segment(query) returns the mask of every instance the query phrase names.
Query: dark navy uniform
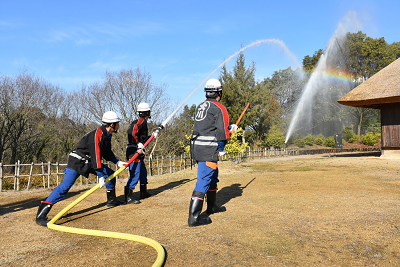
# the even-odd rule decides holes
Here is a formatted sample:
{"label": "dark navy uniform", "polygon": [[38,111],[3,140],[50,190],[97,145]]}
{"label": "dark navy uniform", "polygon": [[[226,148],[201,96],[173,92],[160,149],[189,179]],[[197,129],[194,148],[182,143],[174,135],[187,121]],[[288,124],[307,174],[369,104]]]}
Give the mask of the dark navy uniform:
{"label": "dark navy uniform", "polygon": [[229,127],[229,117],[226,109],[224,105],[214,99],[207,99],[196,108],[195,121],[193,131],[191,149],[192,149],[193,157],[198,163],[198,173],[196,186],[194,191],[205,193],[209,190],[211,184],[215,185],[215,191],[216,189],[216,184],[219,182],[218,177],[218,169],[217,165],[219,149],[219,146],[223,148],[230,136]]}
{"label": "dark navy uniform", "polygon": [[[76,180],[80,175],[88,177],[90,173],[94,174],[100,177],[109,177],[114,171],[100,162],[103,157],[106,161],[111,161],[116,164],[118,161],[111,149],[111,139],[112,135],[107,132],[105,126],[102,126],[88,133],[81,139],[74,151],[70,153],[64,178],[60,185],[55,188],[46,200],[47,203],[54,204],[63,199]],[[116,181],[115,178],[106,183],[107,190],[114,190]]]}
{"label": "dark navy uniform", "polygon": [[[126,151],[126,156],[128,161],[135,154],[138,149],[138,143],[144,144],[149,138],[148,131],[147,120],[140,116],[138,120],[133,121],[127,131],[128,137],[128,143]],[[129,167],[130,176],[126,185],[129,189],[134,190],[139,180],[142,185],[148,184],[147,177],[147,172],[144,161],[145,155],[141,153],[134,161]]]}

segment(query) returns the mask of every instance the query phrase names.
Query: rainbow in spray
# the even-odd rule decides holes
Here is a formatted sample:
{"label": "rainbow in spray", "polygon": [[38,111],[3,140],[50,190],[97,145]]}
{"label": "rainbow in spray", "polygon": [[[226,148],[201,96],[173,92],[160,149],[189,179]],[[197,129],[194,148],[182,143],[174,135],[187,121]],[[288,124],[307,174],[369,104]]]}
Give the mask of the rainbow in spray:
{"label": "rainbow in spray", "polygon": [[[330,68],[320,72],[318,79],[323,82],[330,82],[346,84],[355,82],[354,78],[352,78],[352,75],[346,72],[340,71],[342,72],[338,72],[336,69]],[[308,75],[306,74],[298,74],[298,76],[304,75]]]}

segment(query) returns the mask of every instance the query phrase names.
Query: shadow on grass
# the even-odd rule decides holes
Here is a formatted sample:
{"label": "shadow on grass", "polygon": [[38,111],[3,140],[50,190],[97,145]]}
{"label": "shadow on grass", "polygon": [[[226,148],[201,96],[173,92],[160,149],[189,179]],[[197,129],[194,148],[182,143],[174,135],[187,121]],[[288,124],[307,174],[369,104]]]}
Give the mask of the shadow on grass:
{"label": "shadow on grass", "polygon": [[[161,186],[157,188],[149,189],[148,188],[148,192],[152,194],[154,196],[159,194],[163,192],[164,191],[171,190],[175,188],[177,188],[189,182],[196,180],[198,178],[194,178],[192,179],[184,179],[177,181],[171,182],[167,184]],[[133,192],[133,198],[136,199],[140,199],[140,191],[136,191],[139,190],[139,185],[137,185],[135,189],[135,192]]]}
{"label": "shadow on grass", "polygon": [[[0,216],[10,213],[32,208],[35,207],[39,207],[41,199],[42,200],[46,200],[44,199],[32,198],[30,199],[29,199],[4,205],[0,205]],[[76,191],[72,192],[68,192],[68,193],[64,200],[74,196],[78,195],[84,191],[88,190],[86,189]]]}
{"label": "shadow on grass", "polygon": [[236,183],[231,185],[227,187],[224,187],[217,192],[217,205],[221,206],[226,204],[227,203],[231,200],[238,197],[242,196],[244,190],[249,184],[253,182],[256,178],[254,178],[248,182],[245,186],[241,186],[241,184]]}
{"label": "shadow on grass", "polygon": [[323,156],[325,157],[364,157],[368,156],[373,157],[379,157],[381,156],[381,152],[360,152],[358,153],[350,153],[342,154],[338,153],[326,155]]}
{"label": "shadow on grass", "polygon": [[[58,224],[63,224],[69,222],[94,214],[98,213],[111,208],[106,206],[106,200],[105,198],[105,202],[99,204],[82,210],[66,214],[66,215],[61,218],[66,218],[74,216],[81,215],[81,216],[69,219]],[[148,192],[153,194],[153,196],[154,196],[164,191],[173,189],[181,186],[186,183],[197,179],[195,178],[193,179],[183,179],[179,181],[175,181],[159,187],[157,188],[148,190]],[[140,197],[140,192],[136,192],[132,194],[134,199],[139,199]],[[123,199],[124,197],[123,193],[121,194],[123,195],[118,197],[119,200]],[[127,204],[130,205],[132,204]]]}
{"label": "shadow on grass", "polygon": [[[60,222],[56,223],[60,225],[61,225],[69,222],[95,214],[103,211],[109,209],[113,208],[111,207],[107,207],[106,205],[106,201],[95,206],[90,207],[79,211],[69,213],[60,218],[61,219],[67,219]],[[82,213],[83,215],[75,218],[71,218],[69,217],[81,215]],[[97,210],[100,209],[102,210]],[[89,212],[91,213],[86,213]]]}

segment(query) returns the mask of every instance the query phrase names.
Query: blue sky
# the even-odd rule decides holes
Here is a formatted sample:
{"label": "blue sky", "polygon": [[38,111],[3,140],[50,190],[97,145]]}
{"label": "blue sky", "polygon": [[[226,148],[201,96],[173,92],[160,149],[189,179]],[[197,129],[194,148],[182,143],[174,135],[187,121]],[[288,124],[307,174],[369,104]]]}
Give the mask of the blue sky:
{"label": "blue sky", "polygon": [[[78,90],[82,84],[88,85],[101,79],[106,71],[117,71],[122,69],[139,68],[151,74],[154,84],[167,84],[167,93],[173,99],[172,103],[180,103],[220,64],[241,48],[258,40],[275,39],[282,41],[300,63],[305,55],[311,55],[320,48],[324,49],[341,21],[350,13],[357,18],[358,24],[355,30],[361,30],[369,36],[375,38],[384,37],[388,43],[400,41],[398,25],[400,25],[400,1],[373,0],[335,1],[206,1],[101,1],[17,1],[0,0],[0,75],[16,76],[23,69],[67,90],[71,91]],[[296,68],[296,63],[277,45],[264,43],[247,49],[244,53],[247,65],[254,61],[257,69],[256,78],[261,79],[271,76],[273,72],[290,66]],[[198,103],[204,99],[203,85],[184,103],[189,105]],[[229,71],[232,67],[236,58],[226,63]],[[211,77],[218,78],[219,70]]]}

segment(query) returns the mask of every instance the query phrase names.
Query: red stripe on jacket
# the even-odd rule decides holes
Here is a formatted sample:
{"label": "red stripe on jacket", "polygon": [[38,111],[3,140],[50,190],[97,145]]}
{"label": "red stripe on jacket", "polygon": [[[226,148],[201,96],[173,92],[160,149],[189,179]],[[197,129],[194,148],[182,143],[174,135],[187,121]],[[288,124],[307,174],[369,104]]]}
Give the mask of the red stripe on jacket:
{"label": "red stripe on jacket", "polygon": [[132,136],[133,140],[133,143],[137,143],[138,142],[137,138],[137,134],[139,130],[139,126],[143,123],[144,119],[140,117],[138,120],[138,121],[133,128]]}
{"label": "red stripe on jacket", "polygon": [[213,101],[211,102],[218,106],[221,110],[223,115],[224,125],[225,132],[226,138],[226,140],[230,139],[229,122],[229,118],[227,110],[225,106],[219,102],[217,101]]}
{"label": "red stripe on jacket", "polygon": [[103,132],[102,132],[101,128],[98,128],[95,134],[95,146],[96,164],[96,168],[101,168],[101,154],[100,143]]}

